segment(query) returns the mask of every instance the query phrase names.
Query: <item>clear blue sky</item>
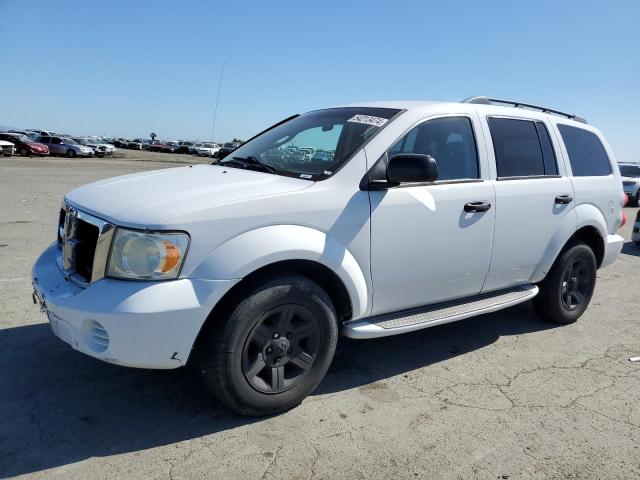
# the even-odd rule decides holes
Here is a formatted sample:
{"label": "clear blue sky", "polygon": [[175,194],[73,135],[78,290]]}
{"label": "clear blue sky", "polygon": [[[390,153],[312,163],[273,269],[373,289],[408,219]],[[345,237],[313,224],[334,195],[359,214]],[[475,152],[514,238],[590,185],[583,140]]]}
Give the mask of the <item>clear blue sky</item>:
{"label": "clear blue sky", "polygon": [[136,137],[156,131],[162,139],[210,137],[216,91],[222,63],[226,62],[215,140],[226,140],[234,136],[245,138],[285,116],[310,109],[361,100],[404,99],[457,100],[478,94],[523,100],[581,114],[604,131],[620,161],[640,161],[640,0],[584,1],[362,1],[150,1],[45,1],[0,0],[0,61],[0,125],[49,129],[73,133]]}

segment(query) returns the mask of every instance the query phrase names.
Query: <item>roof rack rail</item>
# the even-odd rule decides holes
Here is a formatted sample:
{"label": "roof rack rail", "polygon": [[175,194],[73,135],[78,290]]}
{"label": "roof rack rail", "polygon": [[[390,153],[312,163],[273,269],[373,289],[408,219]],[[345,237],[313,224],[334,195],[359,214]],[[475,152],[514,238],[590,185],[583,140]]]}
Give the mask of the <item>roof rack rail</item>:
{"label": "roof rack rail", "polygon": [[518,107],[531,109],[540,111],[544,113],[550,113],[568,118],[586,124],[588,123],[586,119],[577,115],[564,112],[536,105],[515,101],[501,99],[491,98],[483,96],[475,96],[477,97],[472,97],[462,100],[462,103],[480,104],[489,105],[499,104],[511,106],[518,108]]}

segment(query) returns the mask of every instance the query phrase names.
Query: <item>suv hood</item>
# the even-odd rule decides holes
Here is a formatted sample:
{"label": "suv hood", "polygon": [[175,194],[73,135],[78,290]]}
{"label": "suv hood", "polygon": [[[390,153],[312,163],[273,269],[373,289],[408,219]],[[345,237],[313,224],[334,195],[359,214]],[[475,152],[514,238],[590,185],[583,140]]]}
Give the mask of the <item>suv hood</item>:
{"label": "suv hood", "polygon": [[135,227],[139,228],[179,224],[181,216],[249,199],[275,195],[304,189],[314,183],[310,181],[236,168],[206,165],[195,165],[133,174],[112,178],[88,184],[72,191],[66,196],[66,200],[81,210],[118,225]]}

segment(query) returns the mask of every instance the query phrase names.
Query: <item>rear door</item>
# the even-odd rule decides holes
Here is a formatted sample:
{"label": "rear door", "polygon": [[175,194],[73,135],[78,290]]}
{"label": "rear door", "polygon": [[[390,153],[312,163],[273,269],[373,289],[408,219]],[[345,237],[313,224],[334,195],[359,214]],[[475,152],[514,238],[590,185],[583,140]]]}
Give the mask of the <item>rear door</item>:
{"label": "rear door", "polygon": [[554,236],[562,237],[564,233],[575,230],[577,222],[574,210],[574,190],[564,165],[557,157],[558,144],[549,133],[551,129],[546,120],[500,116],[489,116],[482,119],[485,130],[491,140],[486,142],[493,147],[490,151],[495,167],[493,178],[496,196],[496,220],[491,262],[483,291],[487,292],[541,280],[532,277],[536,268],[551,245]]}
{"label": "rear door", "polygon": [[60,138],[56,137],[50,137],[50,142],[49,147],[52,152],[56,154],[65,154],[66,150],[62,144],[62,140]]}

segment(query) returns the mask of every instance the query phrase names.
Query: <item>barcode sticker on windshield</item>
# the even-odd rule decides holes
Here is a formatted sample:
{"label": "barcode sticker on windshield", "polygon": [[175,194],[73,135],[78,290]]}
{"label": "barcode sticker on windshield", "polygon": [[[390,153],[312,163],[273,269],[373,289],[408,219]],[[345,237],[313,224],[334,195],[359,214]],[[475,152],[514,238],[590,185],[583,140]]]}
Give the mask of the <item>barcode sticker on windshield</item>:
{"label": "barcode sticker on windshield", "polygon": [[347,122],[358,123],[370,125],[378,127],[382,126],[389,120],[384,118],[373,116],[359,114],[354,116],[347,120]]}

